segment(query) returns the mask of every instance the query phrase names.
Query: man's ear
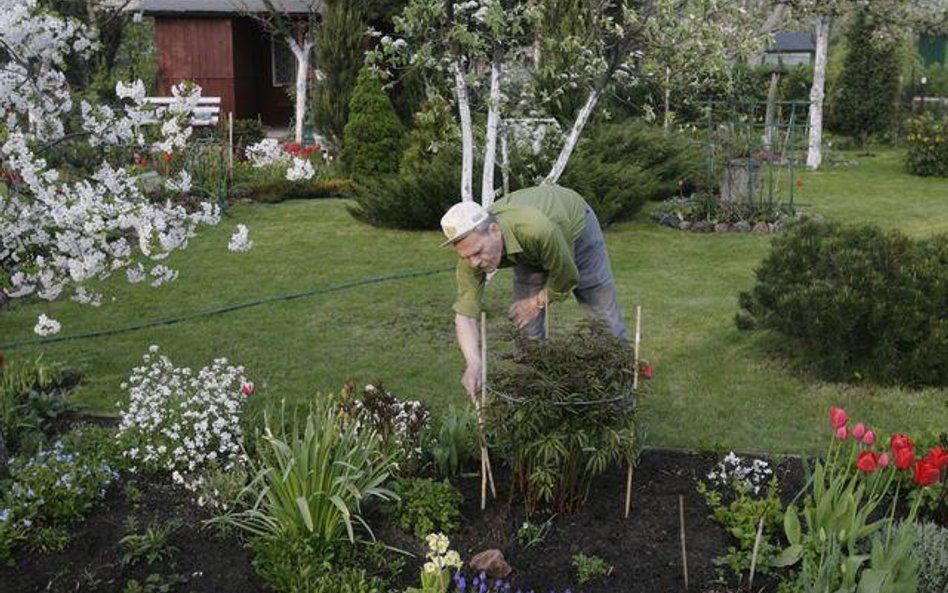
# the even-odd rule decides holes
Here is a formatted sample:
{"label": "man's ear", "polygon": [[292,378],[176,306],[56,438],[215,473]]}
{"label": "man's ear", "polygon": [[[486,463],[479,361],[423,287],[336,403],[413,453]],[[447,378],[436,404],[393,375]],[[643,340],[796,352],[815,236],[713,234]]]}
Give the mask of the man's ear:
{"label": "man's ear", "polygon": [[502,238],[502,231],[497,222],[491,222],[488,227],[488,232],[490,236],[494,239]]}

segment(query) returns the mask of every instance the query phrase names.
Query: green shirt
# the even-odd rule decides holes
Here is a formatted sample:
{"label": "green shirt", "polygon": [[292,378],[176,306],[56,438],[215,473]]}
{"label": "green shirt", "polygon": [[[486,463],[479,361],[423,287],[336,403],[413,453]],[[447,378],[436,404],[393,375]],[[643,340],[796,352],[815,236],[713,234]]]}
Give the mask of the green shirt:
{"label": "green shirt", "polygon": [[[574,260],[574,242],[584,229],[587,203],[576,191],[554,185],[546,185],[515,191],[487,208],[495,215],[503,236],[504,249],[499,268],[522,264],[548,273],[546,287],[550,300],[563,299],[578,283],[579,273]],[[481,312],[486,273],[472,267],[462,258],[457,264],[456,273],[458,292],[453,308],[460,315],[477,318]]]}

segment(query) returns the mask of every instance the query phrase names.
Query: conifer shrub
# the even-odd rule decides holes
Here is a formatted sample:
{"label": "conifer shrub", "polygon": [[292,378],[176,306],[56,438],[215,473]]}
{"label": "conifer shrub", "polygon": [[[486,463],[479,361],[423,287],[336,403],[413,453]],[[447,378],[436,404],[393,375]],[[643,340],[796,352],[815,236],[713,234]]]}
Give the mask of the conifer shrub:
{"label": "conifer shrub", "polygon": [[948,385],[948,367],[944,363],[948,354],[948,234],[916,242],[896,231],[885,231],[873,226],[850,226],[810,220],[793,225],[773,241],[771,252],[757,269],[755,287],[739,295],[738,327],[770,329],[792,339],[789,343],[800,358],[830,380],[863,379],[882,384],[925,385]]}
{"label": "conifer shrub", "polygon": [[370,68],[363,66],[351,95],[349,106],[349,118],[343,133],[343,146],[340,152],[340,158],[346,170],[357,177],[396,172],[403,147],[404,128],[380,82]]}
{"label": "conifer shrub", "polygon": [[906,167],[910,174],[921,176],[929,176],[948,177],[948,114],[938,118],[930,113],[926,113],[908,120],[906,140],[907,144]]}
{"label": "conifer shrub", "polygon": [[[460,148],[451,146],[432,156],[426,167],[411,167],[397,174],[366,179],[353,196],[355,204],[348,207],[349,212],[357,219],[375,226],[411,230],[432,230],[440,228],[440,220],[446,210],[459,201],[461,194],[461,161]],[[474,195],[479,196],[479,175],[474,175]],[[480,171],[480,164],[475,161],[475,171]]]}
{"label": "conifer shrub", "polygon": [[682,191],[694,190],[703,178],[705,160],[700,144],[679,134],[666,134],[662,129],[638,120],[629,120],[619,123],[602,124],[580,143],[559,184],[577,190],[590,204],[603,225],[631,218],[649,201],[667,199]]}

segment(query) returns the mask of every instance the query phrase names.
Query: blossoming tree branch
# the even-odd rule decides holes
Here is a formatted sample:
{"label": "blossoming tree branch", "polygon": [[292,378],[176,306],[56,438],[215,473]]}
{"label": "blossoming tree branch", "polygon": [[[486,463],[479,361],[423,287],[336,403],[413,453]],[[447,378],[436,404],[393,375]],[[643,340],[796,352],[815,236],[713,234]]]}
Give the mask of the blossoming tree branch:
{"label": "blossoming tree branch", "polygon": [[601,97],[611,85],[635,86],[646,76],[653,75],[654,65],[647,60],[684,52],[697,52],[702,67],[719,68],[747,54],[764,39],[742,2],[725,1],[659,0],[632,2],[625,0],[588,0],[568,3],[555,0],[514,1],[510,0],[411,0],[395,21],[398,38],[384,37],[378,49],[368,57],[378,66],[392,70],[413,66],[437,72],[452,82],[462,141],[461,200],[473,200],[474,133],[471,106],[479,106],[487,111],[483,148],[484,159],[481,202],[487,207],[496,193],[493,177],[499,132],[504,118],[550,118],[547,108],[568,92],[583,91],[586,96],[570,121],[561,121],[567,131],[561,138],[560,152],[542,182],[557,183]]}
{"label": "blossoming tree branch", "polygon": [[[51,302],[61,296],[98,306],[102,297],[87,286],[123,269],[129,282],[149,281],[154,287],[175,278],[176,272],[163,263],[171,252],[185,247],[201,224],[217,224],[220,214],[217,205],[207,200],[190,209],[164,198],[148,197],[129,165],[131,151],[167,156],[186,147],[192,131],[188,123],[200,96],[200,87],[184,83],[173,88],[173,101],[166,107],[153,108],[145,103],[145,87],[141,81],[115,85],[116,105],[97,105],[76,97],[76,90],[68,86],[64,72],[67,56],[87,57],[97,46],[95,34],[80,23],[45,10],[34,0],[0,0],[0,110],[4,115],[0,125],[0,289],[7,299],[33,295]],[[192,186],[188,171],[181,171],[163,182],[168,193],[188,193]],[[54,333],[60,329],[57,321],[42,316],[35,329],[38,334]],[[67,166],[70,147],[95,156],[78,166]]]}

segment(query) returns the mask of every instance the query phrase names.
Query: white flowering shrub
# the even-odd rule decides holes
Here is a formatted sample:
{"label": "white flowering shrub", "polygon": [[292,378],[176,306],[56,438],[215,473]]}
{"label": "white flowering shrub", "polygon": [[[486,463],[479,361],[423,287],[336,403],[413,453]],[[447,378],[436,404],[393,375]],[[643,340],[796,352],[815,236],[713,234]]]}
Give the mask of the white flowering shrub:
{"label": "white flowering shrub", "polygon": [[762,488],[773,477],[773,472],[768,462],[761,459],[752,459],[746,462],[732,451],[725,456],[707,476],[710,485],[721,488],[725,488],[739,486],[754,494],[759,494]]}
{"label": "white flowering shrub", "polygon": [[165,355],[159,355],[157,346],[152,346],[143,357],[143,365],[133,369],[123,388],[128,390],[129,401],[121,416],[119,437],[125,445],[125,454],[135,470],[161,471],[170,472],[174,481],[195,491],[203,484],[202,474],[217,469],[230,469],[242,456],[242,430],[240,420],[243,403],[253,392],[252,386],[243,375],[244,367],[231,365],[226,358],[219,358],[195,373],[189,367],[176,367]]}
{"label": "white flowering shrub", "polygon": [[[248,146],[245,151],[245,155],[254,168],[272,168],[285,169],[284,178],[289,181],[311,180],[316,173],[310,157],[321,150],[321,146],[317,144],[306,146],[293,142],[281,144],[278,140],[271,138],[265,138],[255,144]],[[321,152],[323,159],[326,153]]]}
{"label": "white flowering shrub", "polygon": [[228,245],[228,249],[233,252],[245,252],[251,249],[253,244],[253,241],[249,239],[249,235],[248,228],[242,224],[238,224],[237,228],[232,235]]}
{"label": "white flowering shrub", "polygon": [[[130,151],[169,154],[186,146],[192,133],[188,121],[201,94],[198,86],[183,83],[172,88],[173,103],[156,109],[145,103],[145,85],[140,81],[116,84],[116,104],[98,105],[75,99],[63,72],[68,57],[83,59],[96,45],[95,35],[73,19],[65,18],[41,7],[37,0],[0,0],[0,140],[0,287],[9,299],[33,295],[52,301],[64,294],[81,302],[95,304],[102,298],[89,292],[83,283],[108,277],[114,272],[137,264],[150,267],[146,273],[160,283],[174,277],[159,262],[175,250],[185,247],[200,225],[219,222],[218,205],[206,201],[187,208],[169,201],[148,199],[128,164]],[[81,168],[60,169],[55,166],[71,150],[88,156]],[[185,171],[165,183],[172,191],[189,192],[192,179]],[[41,334],[55,333],[57,325],[41,319],[35,330]]]}

